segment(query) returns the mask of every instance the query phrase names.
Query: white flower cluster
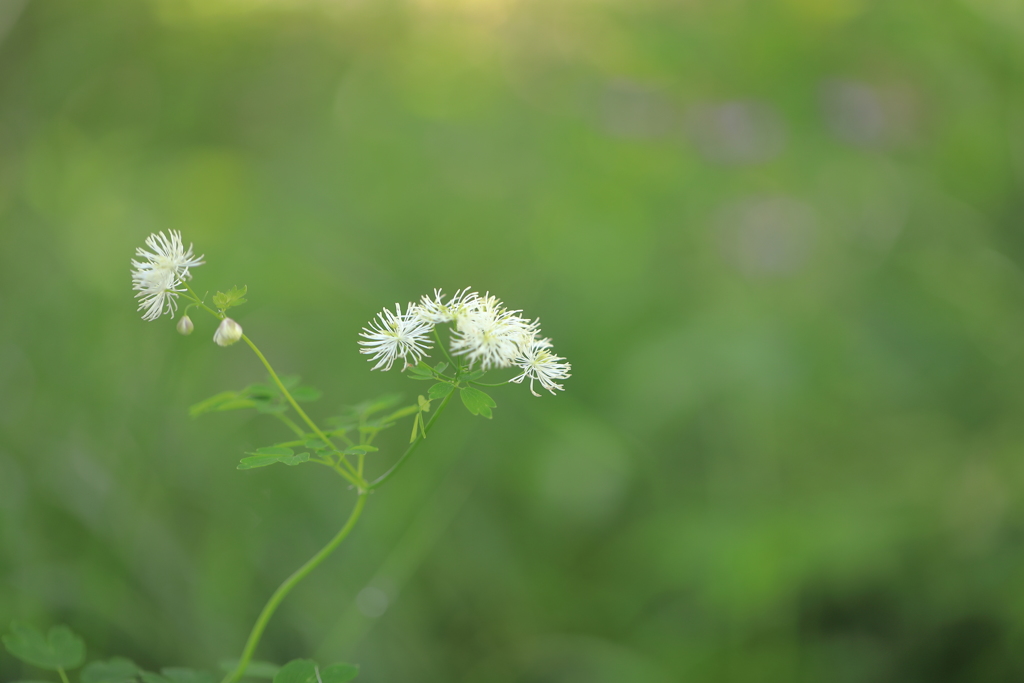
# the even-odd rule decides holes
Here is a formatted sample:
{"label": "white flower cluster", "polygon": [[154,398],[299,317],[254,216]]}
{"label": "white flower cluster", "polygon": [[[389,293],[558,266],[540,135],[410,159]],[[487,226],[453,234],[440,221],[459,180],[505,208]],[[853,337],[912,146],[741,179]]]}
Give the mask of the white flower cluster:
{"label": "white flower cluster", "polygon": [[149,321],[155,320],[165,313],[169,313],[173,317],[177,304],[176,299],[179,292],[185,291],[181,286],[183,281],[190,279],[189,269],[203,264],[203,256],[194,257],[192,244],[186,250],[183,245],[180,232],[171,229],[168,236],[161,232],[150,235],[146,240],[146,245],[150,251],[138,247],[136,254],[142,260],[132,260],[133,289],[138,292],[136,296],[140,301],[138,310],[144,310],[143,319]]}
{"label": "white flower cluster", "polygon": [[398,359],[403,360],[403,369],[418,364],[434,344],[429,338],[436,325],[450,323],[454,326],[450,341],[451,354],[465,357],[470,367],[477,365],[484,371],[494,368],[518,367],[523,373],[509,381],[520,383],[529,378],[532,394],[539,396],[534,390],[535,381],[551,393],[564,387],[555,381],[569,378],[571,365],[551,352],[551,340],[541,337],[538,319],[531,321],[520,316],[521,311],[507,309],[500,300],[488,293],[482,296],[465,288],[446,300],[440,290],[435,290],[433,297],[423,296],[419,303],[408,303],[403,314],[401,305],[396,304],[394,312],[386,308],[361,332],[360,353],[371,355],[370,362],[377,362],[372,369],[389,370]]}

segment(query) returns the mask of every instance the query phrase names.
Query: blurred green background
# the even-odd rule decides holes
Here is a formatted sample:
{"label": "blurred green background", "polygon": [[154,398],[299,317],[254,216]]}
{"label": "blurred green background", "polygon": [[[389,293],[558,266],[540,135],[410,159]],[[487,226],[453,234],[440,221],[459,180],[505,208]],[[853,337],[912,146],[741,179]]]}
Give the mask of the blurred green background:
{"label": "blurred green background", "polygon": [[[1022,681],[1024,672],[1024,5],[1016,0],[95,0],[0,0],[0,622],[67,623],[85,635],[92,656],[128,655],[144,666],[207,666],[238,653],[254,617],[277,583],[337,530],[354,496],[320,467],[234,470],[243,452],[285,437],[277,422],[237,413],[188,418],[190,403],[265,376],[247,348],[212,345],[213,321],[196,315],[197,333],[183,339],[168,319],[143,323],[131,294],[128,262],[149,232],[178,228],[207,260],[193,281],[200,291],[248,284],[250,302],[236,316],[281,372],[300,374],[326,392],[311,412],[322,417],[369,396],[426,389],[396,373],[372,373],[355,345],[358,331],[383,306],[470,284],[538,317],[574,370],[563,395],[532,398],[524,386],[498,389],[493,423],[453,409],[402,474],[373,496],[357,533],[283,603],[258,654],[269,661],[305,656],[360,662],[363,682],[664,683],[675,681]],[[408,434],[406,422],[386,437],[371,466],[382,472]],[[0,680],[41,677],[3,652]]]}

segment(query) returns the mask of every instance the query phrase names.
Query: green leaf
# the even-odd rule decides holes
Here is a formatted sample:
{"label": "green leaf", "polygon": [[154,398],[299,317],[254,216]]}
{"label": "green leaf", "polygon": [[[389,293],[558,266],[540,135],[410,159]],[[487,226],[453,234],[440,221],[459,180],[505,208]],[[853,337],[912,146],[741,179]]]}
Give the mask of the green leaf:
{"label": "green leaf", "polygon": [[273,398],[279,395],[279,392],[276,386],[260,383],[255,383],[249,385],[239,393],[252,398],[263,398],[268,399]]}
{"label": "green leaf", "polygon": [[339,663],[320,669],[313,660],[301,659],[292,661],[281,667],[273,679],[273,683],[346,683],[357,677],[359,670],[357,666],[345,663]]}
{"label": "green leaf", "polygon": [[489,419],[492,418],[492,414],[491,409],[497,406],[490,396],[484,392],[472,387],[465,387],[460,390],[460,396],[464,404],[471,414],[477,415],[481,415]]}
{"label": "green leaf", "polygon": [[95,661],[88,664],[84,667],[80,675],[80,683],[128,683],[134,681],[140,670],[135,663],[128,659],[120,657],[115,657],[106,661]]}
{"label": "green leaf", "polygon": [[429,398],[433,400],[444,398],[444,397],[449,395],[453,390],[454,386],[446,382],[442,382],[433,385],[429,388],[428,393]]}
{"label": "green leaf", "polygon": [[321,449],[328,448],[328,444],[319,439],[310,439],[304,442],[304,446],[312,449],[317,450]]}
{"label": "green leaf", "polygon": [[400,409],[379,420],[368,422],[368,426],[380,427],[382,428],[397,419],[410,415],[419,411],[418,405],[411,405]]}
{"label": "green leaf", "polygon": [[258,448],[256,452],[248,453],[249,457],[241,459],[237,469],[244,470],[268,466],[280,462],[290,466],[294,466],[309,461],[309,453],[305,452],[297,454],[290,448],[278,446]]}
{"label": "green leaf", "polygon": [[264,414],[283,413],[288,410],[288,406],[281,403],[265,400],[259,400],[254,402],[255,407],[259,412]]}
{"label": "green leaf", "polygon": [[189,408],[189,413],[191,417],[196,417],[201,414],[215,410],[221,405],[238,397],[238,392],[232,391],[226,391],[215,395],[193,405]]}
{"label": "green leaf", "polygon": [[306,386],[301,386],[291,391],[292,396],[296,401],[303,402],[309,402],[318,400],[322,396],[322,392],[314,387]]}
{"label": "green leaf", "polygon": [[441,362],[433,368],[434,372],[439,373],[443,373],[444,371],[447,367],[447,363],[445,362]]}
{"label": "green leaf", "polygon": [[465,375],[460,378],[461,380],[466,381],[473,381],[478,379],[484,375],[486,371],[482,370],[476,370]]}
{"label": "green leaf", "polygon": [[272,446],[268,447],[257,448],[255,452],[247,452],[248,455],[257,455],[290,456],[294,454],[294,452],[291,448],[280,446]]}
{"label": "green leaf", "polygon": [[409,377],[413,379],[418,379],[422,380],[433,379],[434,371],[431,367],[422,361],[421,361],[415,366],[409,368]]}
{"label": "green leaf", "polygon": [[283,457],[279,458],[279,461],[288,466],[295,466],[308,461],[310,457],[308,452],[303,452],[290,457]]}
{"label": "green leaf", "polygon": [[410,368],[410,372],[417,375],[425,375],[429,377],[433,375],[433,369],[428,365],[421,360],[416,366]]}
{"label": "green leaf", "polygon": [[[251,661],[243,674],[244,677],[272,679],[280,671],[281,667],[273,663],[258,661]],[[228,673],[232,672],[237,668],[239,660],[228,660],[220,660],[219,665],[222,670]]]}
{"label": "green leaf", "polygon": [[273,678],[273,683],[318,683],[316,673],[317,673],[316,664],[313,660],[301,659],[297,659],[289,662],[282,667]]}
{"label": "green leaf", "polygon": [[359,672],[359,667],[355,665],[346,663],[337,663],[320,670],[320,677],[323,683],[346,683],[356,678]]}
{"label": "green leaf", "polygon": [[236,469],[241,470],[251,469],[268,466],[280,462],[280,456],[252,456],[241,459]]}
{"label": "green leaf", "polygon": [[11,635],[5,635],[2,639],[7,650],[16,657],[28,663],[47,670],[72,669],[81,665],[85,655],[84,641],[63,625],[52,627],[45,638],[39,631],[32,627],[18,622],[11,622]]}
{"label": "green leaf", "polygon": [[430,401],[425,398],[424,396],[420,395],[418,399],[419,408],[420,412],[430,412]]}
{"label": "green leaf", "polygon": [[352,449],[356,449],[361,450],[365,452],[375,452],[379,450],[378,448],[369,444],[359,444],[352,447]]}
{"label": "green leaf", "polygon": [[284,463],[288,465],[298,465],[309,460],[309,453],[301,453],[297,456],[289,447],[281,445],[269,445],[245,455],[251,456],[241,460],[237,469],[244,470],[249,470],[277,463]]}
{"label": "green leaf", "polygon": [[188,668],[176,667],[167,667],[161,669],[161,674],[172,683],[216,683],[215,677],[209,673],[204,671],[196,671]]}
{"label": "green leaf", "polygon": [[409,379],[423,381],[430,381],[435,379],[432,374],[428,375],[423,375],[413,374],[409,373],[411,374],[406,375]]}
{"label": "green leaf", "polygon": [[225,311],[232,307],[242,305],[247,301],[244,297],[247,292],[247,286],[244,286],[240,289],[234,286],[226,293],[218,292],[214,295],[213,300],[215,307],[222,311]]}
{"label": "green leaf", "polygon": [[253,400],[241,398],[237,398],[235,399],[231,399],[224,402],[212,409],[214,411],[225,411],[250,408],[259,407],[258,402]]}
{"label": "green leaf", "polygon": [[324,421],[333,431],[347,431],[356,428],[358,425],[358,418],[347,415],[342,416],[334,416],[326,418]]}
{"label": "green leaf", "polygon": [[144,683],[171,683],[168,678],[152,672],[144,671],[140,671],[140,677]]}

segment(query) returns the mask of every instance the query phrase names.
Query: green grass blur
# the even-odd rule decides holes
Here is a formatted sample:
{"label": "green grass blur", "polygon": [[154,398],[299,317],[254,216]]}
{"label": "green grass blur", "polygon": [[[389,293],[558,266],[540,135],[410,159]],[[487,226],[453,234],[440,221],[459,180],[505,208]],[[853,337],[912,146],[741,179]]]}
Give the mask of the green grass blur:
{"label": "green grass blur", "polygon": [[[471,285],[537,317],[574,368],[564,394],[534,399],[524,387],[497,388],[493,423],[454,408],[400,476],[373,496],[354,536],[289,597],[272,623],[258,657],[277,662],[304,656],[361,663],[364,683],[980,682],[1024,680],[1024,9],[1001,0],[144,0],[0,0],[0,622],[67,623],[86,637],[91,657],[126,655],[144,666],[207,666],[238,654],[256,613],[276,585],[337,530],[354,496],[318,467],[234,470],[243,452],[286,436],[273,420],[234,413],[188,418],[190,403],[265,376],[247,348],[213,346],[211,320],[195,315],[196,333],[183,339],[168,319],[141,321],[130,292],[129,259],[150,232],[177,228],[208,259],[193,281],[200,291],[248,284],[250,302],[235,316],[281,372],[300,374],[325,392],[313,415],[395,390],[412,399],[426,387],[394,373],[372,373],[355,345],[358,329],[386,304]],[[0,681],[42,676],[1,652]],[[406,422],[383,442],[397,449],[408,435]],[[395,454],[384,450],[370,464],[380,472]]]}

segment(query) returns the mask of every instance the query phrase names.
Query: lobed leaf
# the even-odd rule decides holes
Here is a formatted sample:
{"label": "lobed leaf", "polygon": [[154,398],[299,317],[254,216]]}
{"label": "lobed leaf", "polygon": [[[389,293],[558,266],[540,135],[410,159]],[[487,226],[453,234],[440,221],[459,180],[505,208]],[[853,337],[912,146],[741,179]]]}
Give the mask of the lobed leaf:
{"label": "lobed leaf", "polygon": [[189,407],[189,413],[191,417],[196,417],[201,414],[215,410],[221,405],[227,402],[238,398],[240,392],[230,391],[225,391],[208,398]]}
{"label": "lobed leaf", "polygon": [[254,405],[258,412],[265,414],[279,413],[283,413],[288,410],[288,406],[281,403],[264,400],[254,401]]}
{"label": "lobed leaf", "polygon": [[314,387],[306,386],[301,386],[291,391],[292,396],[296,401],[303,402],[309,402],[318,400],[322,396],[322,392]]}
{"label": "lobed leaf", "polygon": [[410,368],[410,372],[417,375],[424,375],[428,377],[432,377],[434,371],[431,367],[421,360],[417,365]]}
{"label": "lobed leaf", "polygon": [[444,398],[450,394],[454,389],[453,385],[446,382],[441,382],[431,386],[428,391],[428,397],[432,400]]}
{"label": "lobed leaf", "polygon": [[313,660],[301,659],[291,661],[282,667],[273,678],[273,683],[346,683],[357,677],[359,670],[357,666],[346,663],[337,663],[320,669]]}
{"label": "lobed leaf", "polygon": [[244,389],[239,393],[252,398],[260,398],[269,399],[278,396],[279,392],[276,386],[260,383],[253,383]]}
{"label": "lobed leaf", "polygon": [[464,404],[471,414],[480,415],[491,420],[492,416],[491,409],[497,406],[490,396],[481,390],[471,387],[465,387],[460,390],[460,396]]}
{"label": "lobed leaf", "polygon": [[214,306],[220,310],[225,311],[233,307],[242,305],[248,301],[244,297],[247,292],[247,286],[243,286],[240,290],[237,286],[233,286],[227,293],[218,292],[214,295],[213,300]]}
{"label": "lobed leaf", "polygon": [[80,683],[129,683],[134,682],[136,677],[140,672],[139,667],[131,660],[119,656],[105,661],[100,660],[91,662],[84,667],[80,675]]}
{"label": "lobed leaf", "polygon": [[301,659],[297,659],[289,662],[282,667],[273,678],[273,683],[319,683],[317,680],[317,665],[313,660]]}
{"label": "lobed leaf", "polygon": [[252,469],[272,465],[279,462],[290,466],[294,466],[308,461],[310,456],[308,452],[293,454],[292,449],[280,447],[270,447],[260,449],[239,461],[238,470]]}
{"label": "lobed leaf", "polygon": [[320,676],[323,683],[346,683],[357,677],[359,672],[359,666],[347,663],[338,663],[328,666],[320,671]]}
{"label": "lobed leaf", "polygon": [[30,664],[47,670],[72,669],[81,665],[85,656],[85,643],[67,627],[62,625],[52,627],[45,638],[39,631],[32,627],[18,622],[12,622],[10,635],[3,636],[2,640],[7,650],[16,657]]}
{"label": "lobed leaf", "polygon": [[275,445],[275,446],[257,448],[255,452],[247,453],[249,455],[262,455],[285,456],[290,456],[294,454],[294,450],[288,447]]}

